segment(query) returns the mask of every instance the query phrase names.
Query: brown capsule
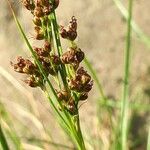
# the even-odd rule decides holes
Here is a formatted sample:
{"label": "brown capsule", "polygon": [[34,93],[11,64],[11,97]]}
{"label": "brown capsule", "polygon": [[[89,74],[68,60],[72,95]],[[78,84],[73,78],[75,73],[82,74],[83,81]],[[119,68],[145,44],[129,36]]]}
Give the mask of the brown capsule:
{"label": "brown capsule", "polygon": [[58,92],[57,91],[57,95],[60,100],[64,100],[67,101],[68,99],[68,95],[67,91],[63,90],[62,90]]}
{"label": "brown capsule", "polygon": [[70,64],[75,62],[76,60],[76,50],[70,47],[69,49],[68,47],[68,51],[64,53],[61,57],[62,62],[66,64]]}
{"label": "brown capsule", "polygon": [[46,49],[40,48],[35,47],[34,50],[36,52],[38,56],[47,57],[49,54],[50,53],[44,50]]}
{"label": "brown capsule", "polygon": [[50,4],[49,6],[43,8],[43,11],[45,15],[48,15],[52,12],[53,8]]}
{"label": "brown capsule", "polygon": [[23,69],[23,72],[27,74],[34,74],[35,70],[36,72],[36,67],[35,66],[30,60],[26,59],[25,62],[26,65],[25,66]]}
{"label": "brown capsule", "polygon": [[24,81],[28,86],[36,88],[35,87],[39,86],[39,84],[38,84],[33,76],[31,76],[25,80]]}
{"label": "brown capsule", "polygon": [[82,91],[82,84],[76,80],[71,79],[68,83],[68,85],[70,89],[75,91],[80,92]]}
{"label": "brown capsule", "polygon": [[69,27],[69,31],[70,30],[76,31],[77,29],[77,20],[74,15],[73,17],[72,15],[71,22],[70,20],[68,27]]}
{"label": "brown capsule", "polygon": [[83,51],[82,52],[80,48],[76,53],[76,57],[78,61],[79,62],[80,62],[84,59],[85,55]]}
{"label": "brown capsule", "polygon": [[42,25],[41,20],[39,17],[34,16],[33,21],[33,23],[37,26],[41,26]]}
{"label": "brown capsule", "polygon": [[59,0],[54,0],[53,7],[54,5],[54,9],[56,9],[57,8],[59,4]]}
{"label": "brown capsule", "polygon": [[53,54],[50,58],[52,63],[55,65],[60,65],[61,63],[61,61],[59,57],[60,56],[54,55]]}
{"label": "brown capsule", "polygon": [[43,5],[43,6],[48,7],[50,5],[49,0],[41,0]]}
{"label": "brown capsule", "polygon": [[66,28],[65,30],[63,26],[61,26],[60,29],[60,33],[61,37],[65,39],[68,38],[68,31],[67,33]]}
{"label": "brown capsule", "polygon": [[84,85],[90,82],[91,78],[91,76],[87,75],[82,75],[81,77],[81,81],[83,85]]}
{"label": "brown capsule", "polygon": [[34,11],[34,15],[37,17],[43,17],[44,15],[44,13],[42,7],[38,7],[40,6],[36,7],[35,7]]}
{"label": "brown capsule", "polygon": [[31,10],[33,10],[35,7],[34,3],[30,0],[22,0],[22,3],[25,8],[26,6],[26,9]]}
{"label": "brown capsule", "polygon": [[88,75],[87,72],[88,71],[85,71],[83,67],[81,67],[77,70],[77,74],[82,75]]}
{"label": "brown capsule", "polygon": [[80,80],[83,85],[85,85],[91,81],[91,77],[87,72],[87,70],[86,72],[82,66],[81,69],[80,67],[77,71],[77,75],[76,78],[79,77],[80,77]]}
{"label": "brown capsule", "polygon": [[88,92],[92,89],[93,83],[93,81],[90,82],[84,86],[83,90],[84,92]]}
{"label": "brown capsule", "polygon": [[70,31],[67,31],[68,37],[69,40],[74,41],[75,40],[77,36],[77,32],[72,30],[68,30]]}
{"label": "brown capsule", "polygon": [[67,108],[73,115],[75,113],[76,109],[75,103],[74,100],[70,99],[72,100],[69,100],[69,103],[67,104]]}
{"label": "brown capsule", "polygon": [[35,35],[35,39],[39,40],[43,40],[44,38],[44,34],[42,30],[39,26],[35,26],[34,29],[36,33]]}
{"label": "brown capsule", "polygon": [[82,93],[81,95],[80,93],[79,100],[83,101],[87,99],[88,97],[88,93]]}
{"label": "brown capsule", "polygon": [[38,40],[43,40],[44,38],[44,34],[43,33],[39,33],[35,35],[35,39]]}
{"label": "brown capsule", "polygon": [[34,0],[35,2],[36,7],[41,7],[42,5],[42,0]]}
{"label": "brown capsule", "polygon": [[45,51],[50,52],[51,52],[51,43],[50,42],[46,40],[44,43],[44,47]]}
{"label": "brown capsule", "polygon": [[24,59],[24,58],[20,56],[18,57],[17,58],[17,63],[14,64],[12,61],[11,64],[14,68],[15,71],[20,73],[31,74],[35,74],[33,73],[37,70],[35,65],[29,60],[28,59]]}

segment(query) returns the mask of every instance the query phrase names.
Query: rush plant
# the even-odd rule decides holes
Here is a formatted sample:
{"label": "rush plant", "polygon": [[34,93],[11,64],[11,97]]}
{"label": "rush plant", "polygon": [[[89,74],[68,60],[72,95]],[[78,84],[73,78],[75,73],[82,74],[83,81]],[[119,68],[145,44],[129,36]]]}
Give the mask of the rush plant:
{"label": "rush plant", "polygon": [[[88,92],[92,89],[93,83],[91,77],[84,68],[80,65],[83,60],[85,56],[84,52],[81,50],[75,42],[77,35],[77,19],[73,16],[67,27],[59,25],[56,18],[55,10],[59,5],[59,0],[23,0],[22,4],[33,16],[34,38],[41,43],[41,47],[34,45],[32,46],[27,38],[19,21],[17,18],[9,1],[8,2],[12,11],[13,15],[21,34],[29,49],[32,55],[32,59],[26,59],[21,56],[17,56],[16,61],[11,63],[13,69],[17,72],[27,75],[27,78],[23,81],[31,87],[36,88],[40,88],[46,95],[48,99],[50,104],[55,112],[55,113],[60,124],[63,128],[66,133],[70,136],[76,147],[80,150],[86,149],[83,137],[80,126],[79,107],[79,101],[85,101],[88,97]],[[68,47],[66,51],[64,51],[61,45],[60,36],[68,41]]]}

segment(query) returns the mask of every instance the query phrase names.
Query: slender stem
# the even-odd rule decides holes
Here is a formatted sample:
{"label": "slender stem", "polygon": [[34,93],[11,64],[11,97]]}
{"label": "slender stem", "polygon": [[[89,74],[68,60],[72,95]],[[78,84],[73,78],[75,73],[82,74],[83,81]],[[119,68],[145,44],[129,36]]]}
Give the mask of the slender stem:
{"label": "slender stem", "polygon": [[79,112],[78,112],[76,124],[77,126],[77,131],[79,135],[80,139],[82,142],[82,148],[83,146],[82,150],[84,150],[85,149],[86,150],[85,145],[82,133],[81,129],[79,116]]}
{"label": "slender stem", "polygon": [[129,81],[130,65],[130,57],[131,41],[131,31],[132,27],[131,29],[132,12],[133,0],[129,0],[128,9],[129,14],[128,18],[127,27],[127,35],[126,42],[125,59],[125,63],[124,76],[123,93],[122,103],[121,112],[121,148],[122,150],[126,150],[127,148],[127,138],[128,122],[128,111],[129,107],[128,109],[129,103]]}
{"label": "slender stem", "polygon": [[[131,25],[133,30],[139,39],[144,43],[145,43],[148,48],[150,48],[150,36],[146,35],[136,23],[132,18]],[[128,18],[128,12],[120,0],[113,0],[116,5],[120,11],[123,17],[127,20]]]}
{"label": "slender stem", "polygon": [[[63,52],[62,50],[59,34],[58,27],[55,12],[53,12],[50,16],[52,28],[52,30],[54,34],[54,39],[56,44],[58,55],[61,56]],[[60,69],[60,73],[64,86],[64,88],[68,89],[66,88],[68,87],[66,77],[67,75],[65,66],[62,64],[61,65]]]}
{"label": "slender stem", "polygon": [[2,146],[3,150],[9,150],[9,147],[6,139],[2,130],[1,123],[0,126],[0,142]]}

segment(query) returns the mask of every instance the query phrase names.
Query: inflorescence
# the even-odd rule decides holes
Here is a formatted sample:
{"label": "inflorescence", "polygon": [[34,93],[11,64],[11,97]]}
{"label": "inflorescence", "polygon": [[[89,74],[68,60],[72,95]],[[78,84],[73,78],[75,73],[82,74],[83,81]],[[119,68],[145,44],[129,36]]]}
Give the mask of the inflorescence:
{"label": "inflorescence", "polygon": [[[34,34],[35,39],[43,41],[43,47],[33,47],[33,49],[47,76],[48,77],[50,75],[54,77],[58,77],[58,75],[63,65],[66,72],[66,74],[62,74],[65,76],[67,87],[60,88],[55,90],[59,99],[64,107],[65,108],[72,113],[74,113],[80,100],[85,100],[88,98],[88,94],[91,89],[93,85],[93,81],[91,80],[91,76],[85,71],[83,67],[80,67],[80,64],[83,60],[85,56],[84,52],[77,46],[74,42],[77,36],[77,19],[73,16],[67,27],[61,26],[58,27],[60,32],[60,34],[63,39],[67,39],[71,43],[73,43],[67,50],[66,52],[60,55],[56,54],[53,34],[52,31],[51,20],[50,16],[59,5],[59,0],[55,0],[51,1],[47,0],[23,0],[22,3],[26,9],[28,9],[33,15],[33,19],[35,35]],[[45,81],[37,65],[34,61],[27,59],[22,58],[24,57],[18,56],[15,63],[11,62],[11,64],[16,72],[22,73],[28,76],[24,81],[27,84],[32,87],[41,87],[42,89],[45,85]]]}

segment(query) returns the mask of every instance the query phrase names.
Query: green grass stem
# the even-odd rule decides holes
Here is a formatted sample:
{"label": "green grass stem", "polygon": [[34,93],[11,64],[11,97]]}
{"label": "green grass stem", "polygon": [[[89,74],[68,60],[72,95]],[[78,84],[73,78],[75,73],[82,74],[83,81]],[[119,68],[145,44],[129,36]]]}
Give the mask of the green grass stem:
{"label": "green grass stem", "polygon": [[[146,35],[136,23],[132,18],[131,22],[131,26],[133,30],[139,39],[149,48],[150,48],[150,36]],[[124,6],[120,0],[113,0],[115,4],[120,11],[123,17],[127,20],[128,20],[128,16],[129,14],[127,10]]]}
{"label": "green grass stem", "polygon": [[132,14],[133,0],[129,0],[128,3],[128,10],[129,14],[127,24],[127,34],[126,41],[125,58],[124,75],[123,93],[122,103],[121,112],[121,148],[122,150],[126,150],[127,148],[127,138],[128,122],[128,115],[129,107],[128,109],[129,105],[129,84],[130,68],[130,62],[131,46],[131,30],[132,30],[131,26]]}

